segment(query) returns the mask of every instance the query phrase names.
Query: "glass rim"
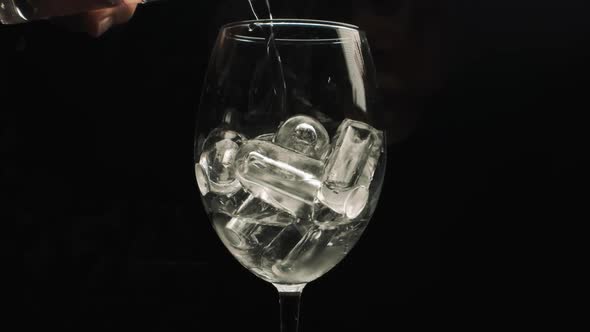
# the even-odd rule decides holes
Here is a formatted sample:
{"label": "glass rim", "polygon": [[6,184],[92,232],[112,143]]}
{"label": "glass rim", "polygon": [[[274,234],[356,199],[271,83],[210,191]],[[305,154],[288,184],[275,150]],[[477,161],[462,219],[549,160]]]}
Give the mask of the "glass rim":
{"label": "glass rim", "polygon": [[245,20],[227,23],[221,27],[221,30],[225,30],[236,27],[240,26],[244,26],[246,27],[253,23],[257,23],[265,25],[307,25],[320,27],[335,28],[343,28],[352,30],[362,32],[358,26],[352,24],[340,22],[324,20],[305,19],[283,18],[277,18],[273,19],[253,20]]}
{"label": "glass rim", "polygon": [[[234,33],[231,29],[240,28],[248,28],[254,23],[269,27],[305,27],[341,30],[347,31],[364,39],[365,33],[359,27],[351,24],[339,22],[323,20],[299,19],[290,19],[278,18],[276,19],[254,20],[248,20],[233,22],[223,25],[219,33],[231,35],[233,39],[243,42],[265,42],[265,38],[249,36]],[[304,43],[335,44],[342,43],[352,39],[343,36],[335,38],[325,38],[321,39],[315,38],[276,38],[275,41],[283,43],[295,43],[306,42]]]}

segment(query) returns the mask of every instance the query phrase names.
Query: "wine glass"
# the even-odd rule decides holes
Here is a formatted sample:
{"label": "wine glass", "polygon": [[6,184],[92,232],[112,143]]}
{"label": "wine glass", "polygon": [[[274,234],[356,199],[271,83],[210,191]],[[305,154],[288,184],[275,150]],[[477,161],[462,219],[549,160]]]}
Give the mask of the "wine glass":
{"label": "wine glass", "polygon": [[340,23],[308,20],[276,19],[238,22],[222,27],[212,53],[199,108],[195,147],[195,171],[204,206],[219,237],[233,256],[252,273],[275,286],[279,290],[281,307],[281,332],[292,332],[298,329],[300,296],[305,285],[325,274],[341,261],[358,241],[374,212],[381,190],[385,170],[386,146],[376,101],[376,76],[366,36],[356,26]]}

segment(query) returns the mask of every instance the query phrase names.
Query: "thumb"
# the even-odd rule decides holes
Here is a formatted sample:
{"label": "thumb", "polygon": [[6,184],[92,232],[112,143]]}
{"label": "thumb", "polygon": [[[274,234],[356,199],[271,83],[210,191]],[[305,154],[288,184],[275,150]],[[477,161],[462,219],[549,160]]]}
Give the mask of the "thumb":
{"label": "thumb", "polygon": [[132,0],[128,2],[122,2],[118,5],[110,8],[95,10],[73,16],[64,17],[53,19],[54,22],[71,30],[85,32],[94,37],[99,37],[114,25],[121,24],[128,21],[132,16],[137,6],[137,0]]}
{"label": "thumb", "polygon": [[92,36],[97,37],[105,33],[112,26],[124,23],[130,20],[136,10],[137,4],[135,3],[127,3],[125,2],[115,7],[106,9],[97,10],[82,14],[83,22],[82,28]]}

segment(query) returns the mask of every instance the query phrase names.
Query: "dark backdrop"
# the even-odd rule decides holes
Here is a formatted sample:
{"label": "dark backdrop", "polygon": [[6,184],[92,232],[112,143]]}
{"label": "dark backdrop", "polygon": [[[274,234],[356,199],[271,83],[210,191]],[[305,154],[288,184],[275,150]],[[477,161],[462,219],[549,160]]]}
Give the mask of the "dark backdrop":
{"label": "dark backdrop", "polygon": [[[579,291],[575,283],[577,257],[584,242],[573,236],[586,219],[580,214],[587,202],[583,161],[587,156],[588,64],[590,22],[584,1],[482,1],[393,0],[389,1],[296,1],[275,2],[275,16],[293,16],[353,22],[368,31],[377,65],[390,137],[388,172],[381,203],[367,232],[347,259],[326,276],[308,286],[303,297],[302,331],[370,331],[444,328],[475,330],[485,327],[529,327],[567,324],[580,313],[564,295],[577,296]],[[262,331],[278,330],[278,304],[274,288],[246,272],[224,249],[206,219],[194,181],[192,152],[195,113],[210,50],[220,24],[250,18],[245,0],[219,1],[171,0],[141,8],[131,22],[95,39],[44,22],[0,28],[0,153],[1,217],[9,256],[17,268],[3,268],[13,281],[5,284],[7,300],[19,315],[19,324],[78,329],[153,328],[167,331],[255,329]]]}

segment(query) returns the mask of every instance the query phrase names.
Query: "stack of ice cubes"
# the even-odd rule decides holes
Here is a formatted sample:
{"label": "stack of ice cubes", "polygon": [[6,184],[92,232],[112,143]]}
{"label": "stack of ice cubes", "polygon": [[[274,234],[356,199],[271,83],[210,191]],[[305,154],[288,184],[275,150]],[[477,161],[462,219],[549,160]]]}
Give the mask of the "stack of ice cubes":
{"label": "stack of ice cubes", "polygon": [[270,268],[276,274],[288,273],[300,261],[312,257],[314,252],[328,245],[335,235],[334,229],[363,218],[370,198],[370,188],[383,148],[383,133],[365,123],[348,119],[342,122],[331,142],[328,132],[320,122],[308,116],[300,115],[291,118],[281,124],[276,133],[270,133],[249,140],[235,131],[220,129],[213,130],[204,142],[200,159],[196,166],[196,173],[199,187],[208,204],[209,212],[227,215],[229,220],[223,229],[226,240],[237,250],[258,250],[261,254],[261,264]]}

